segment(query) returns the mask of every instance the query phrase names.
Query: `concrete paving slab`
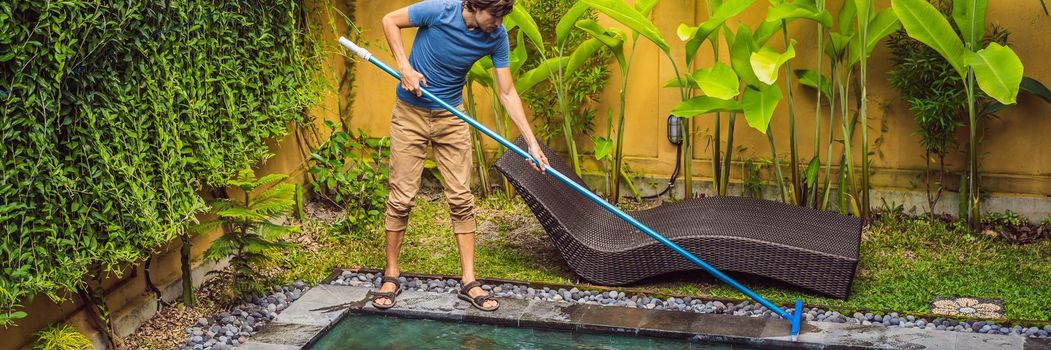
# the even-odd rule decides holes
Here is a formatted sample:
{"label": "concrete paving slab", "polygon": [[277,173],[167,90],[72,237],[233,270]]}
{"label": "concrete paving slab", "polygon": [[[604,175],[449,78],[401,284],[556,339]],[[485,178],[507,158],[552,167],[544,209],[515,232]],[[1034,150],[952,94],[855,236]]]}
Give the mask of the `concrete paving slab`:
{"label": "concrete paving slab", "polygon": [[313,340],[317,335],[323,331],[326,327],[311,325],[294,324],[271,322],[262,330],[251,337],[251,341],[262,344],[285,345],[299,347],[303,347]]}
{"label": "concrete paving slab", "polygon": [[249,341],[244,344],[240,345],[237,349],[242,350],[297,350],[302,348],[298,346],[284,345],[273,344],[267,343],[261,343],[253,341]]}

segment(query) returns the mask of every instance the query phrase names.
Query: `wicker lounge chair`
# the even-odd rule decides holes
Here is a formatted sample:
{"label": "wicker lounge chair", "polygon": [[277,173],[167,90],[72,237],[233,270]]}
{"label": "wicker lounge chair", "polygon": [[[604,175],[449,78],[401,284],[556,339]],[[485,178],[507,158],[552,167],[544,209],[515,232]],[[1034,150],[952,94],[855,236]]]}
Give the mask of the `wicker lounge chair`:
{"label": "wicker lounge chair", "polygon": [[[766,277],[842,300],[848,297],[858,259],[862,225],[860,220],[830,212],[786,205],[782,203],[741,197],[710,197],[680,201],[629,214],[718,269]],[[510,181],[539,220],[570,267],[584,279],[601,285],[622,285],[670,272],[700,270],[700,268],[553,178],[539,173],[518,155],[507,151],[496,166]],[[546,146],[541,145],[553,168],[583,184],[566,163]],[[515,143],[524,149],[524,143],[520,137]]]}

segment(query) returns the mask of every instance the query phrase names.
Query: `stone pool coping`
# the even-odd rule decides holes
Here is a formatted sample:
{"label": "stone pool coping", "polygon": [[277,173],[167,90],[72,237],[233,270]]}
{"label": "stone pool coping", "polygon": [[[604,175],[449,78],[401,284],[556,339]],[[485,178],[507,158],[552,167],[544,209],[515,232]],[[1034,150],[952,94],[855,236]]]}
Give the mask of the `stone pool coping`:
{"label": "stone pool coping", "polygon": [[[980,319],[972,317],[947,315],[919,312],[902,312],[897,310],[841,307],[832,307],[820,304],[806,303],[804,308],[817,308],[821,310],[829,310],[840,311],[845,316],[855,312],[889,315],[896,313],[905,316],[911,315],[918,319],[938,319],[955,320],[959,322],[974,322],[983,321],[1001,325],[1021,325],[1025,327],[1051,325],[1048,320],[1038,320],[995,318],[984,318]],[[641,294],[662,299],[673,297],[681,299],[687,296],[657,292],[649,288],[631,287],[612,287],[589,284],[585,282],[576,282],[572,285],[529,281],[523,281],[495,278],[478,278],[482,282],[493,286],[504,284],[522,285],[536,289],[549,288],[553,290],[564,288],[568,290],[575,287],[581,290],[588,290],[602,292],[615,291],[633,294]],[[379,269],[365,268],[336,268],[322,283],[328,284],[334,282],[343,272],[349,272],[366,274],[370,273],[374,274],[383,272]],[[403,277],[440,280],[459,279],[458,276],[441,275],[403,272]],[[703,297],[703,301],[717,301],[738,304],[749,299],[744,299],[720,297]],[[784,304],[785,308],[792,306]]]}
{"label": "stone pool coping", "polygon": [[1051,349],[1051,340],[997,335],[822,322],[806,322],[797,342],[791,342],[788,337],[790,324],[785,320],[677,311],[639,309],[609,306],[572,304],[563,302],[501,298],[501,307],[492,313],[479,311],[450,293],[405,291],[399,296],[397,306],[388,310],[379,310],[371,306],[366,299],[369,288],[321,284],[309,290],[239,348],[249,350],[286,350],[303,348],[312,344],[346,315],[352,313],[487,324],[568,331],[673,338],[708,343],[733,344],[766,348],[865,349],[905,348],[916,349]]}

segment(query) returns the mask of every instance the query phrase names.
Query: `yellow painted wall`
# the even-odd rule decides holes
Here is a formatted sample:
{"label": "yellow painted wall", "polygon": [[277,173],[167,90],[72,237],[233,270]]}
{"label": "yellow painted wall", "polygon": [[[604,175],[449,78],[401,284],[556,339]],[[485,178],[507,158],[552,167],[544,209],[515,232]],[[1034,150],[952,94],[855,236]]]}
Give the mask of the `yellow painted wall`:
{"label": "yellow painted wall", "polygon": [[[1042,136],[1051,129],[1051,106],[1031,96],[1021,96],[1018,104],[1000,113],[1001,118],[983,123],[983,183],[989,191],[1043,197],[1051,192],[1051,158],[1038,151],[1051,146]],[[657,177],[670,176],[675,164],[675,149],[666,139],[666,118],[680,99],[677,89],[660,87],[675,75],[670,63],[654,44],[641,39],[633,64],[628,91],[625,147],[628,161],[633,170]],[[868,85],[869,140],[884,138],[879,150],[883,156],[874,158],[873,186],[887,188],[916,188],[923,185],[920,176],[924,168],[924,152],[915,133],[916,125],[906,105],[889,85],[890,53],[882,43],[870,59]],[[1042,62],[1051,52],[1051,43],[1041,29],[1051,25],[1051,17],[1044,16],[1037,1],[995,1],[990,3],[987,22],[1000,24],[1011,32],[1011,43],[1026,67],[1025,75],[1051,84],[1051,69]],[[395,80],[368,63],[357,66],[357,97],[354,102],[352,125],[380,135],[388,134],[390,113],[394,100]],[[660,1],[654,12],[655,23],[671,45],[673,55],[681,67],[684,54],[674,29],[681,23],[695,25],[707,17],[704,1]],[[379,22],[384,13],[411,4],[413,0],[370,1],[358,1],[357,25],[362,28],[375,56],[393,65]],[[806,162],[813,153],[815,95],[808,89],[794,85],[795,105],[801,162]],[[789,36],[797,40],[797,58],[790,62],[793,69],[816,68],[816,33],[814,23],[800,21],[790,24]],[[714,128],[712,116],[697,117],[693,165],[695,181],[707,180],[711,174],[711,151],[705,138]],[[768,142],[764,135],[747,127],[742,117],[738,119],[735,144],[747,147],[746,157],[771,157]],[[598,108],[597,133],[604,134],[606,109],[616,110],[621,79],[615,62],[611,64],[611,75]],[[788,154],[788,128],[787,103],[781,101],[772,124],[779,153],[784,159]],[[742,15],[727,22],[732,26],[742,22],[754,27],[765,18],[766,8],[758,2]],[[709,66],[714,61],[710,45],[700,47],[697,67]],[[965,169],[966,161],[961,152],[948,157],[948,169]],[[577,134],[576,141],[583,150],[590,152],[591,144],[587,136]],[[403,30],[407,52],[412,41],[414,29]],[[490,113],[480,112],[479,119],[487,125],[494,126]],[[740,157],[735,153],[734,179],[741,176]],[[486,96],[481,92],[479,111],[489,111]],[[780,51],[783,47],[779,34],[769,42]],[[958,136],[960,145],[966,145],[965,125]],[[889,8],[889,1],[877,1],[877,9]],[[827,128],[828,111],[822,110],[823,128]],[[621,26],[601,15],[602,24]],[[721,52],[725,63],[728,50],[724,43]],[[550,142],[554,147],[563,147],[559,138]],[[860,130],[854,145],[860,151]],[[599,169],[594,162],[584,162],[592,169]],[[725,141],[726,116],[721,127]],[[784,76],[778,80],[784,92]],[[884,122],[888,132],[880,132]]]}

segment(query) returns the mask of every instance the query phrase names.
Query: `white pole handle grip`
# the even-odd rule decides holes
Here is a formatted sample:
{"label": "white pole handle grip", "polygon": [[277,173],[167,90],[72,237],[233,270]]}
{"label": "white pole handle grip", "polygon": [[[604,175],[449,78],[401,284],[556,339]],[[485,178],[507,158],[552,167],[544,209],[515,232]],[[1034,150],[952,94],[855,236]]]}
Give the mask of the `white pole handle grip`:
{"label": "white pole handle grip", "polygon": [[341,44],[351,51],[356,55],[362,59],[368,61],[373,55],[367,50],[363,48],[358,46],[345,37],[341,36],[338,40],[340,44]]}

